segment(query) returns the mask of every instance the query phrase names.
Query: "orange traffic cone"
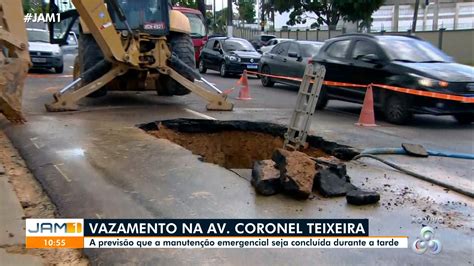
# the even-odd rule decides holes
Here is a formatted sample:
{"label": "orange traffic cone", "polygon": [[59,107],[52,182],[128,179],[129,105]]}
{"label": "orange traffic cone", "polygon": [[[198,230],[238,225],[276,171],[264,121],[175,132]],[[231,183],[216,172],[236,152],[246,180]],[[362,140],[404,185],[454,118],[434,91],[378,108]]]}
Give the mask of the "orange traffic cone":
{"label": "orange traffic cone", "polygon": [[375,116],[374,112],[373,95],[372,86],[368,85],[363,104],[358,123],[356,123],[356,125],[361,126],[372,127],[377,126],[375,123]]}
{"label": "orange traffic cone", "polygon": [[243,100],[249,100],[253,99],[250,96],[250,90],[248,84],[247,72],[245,69],[240,79],[236,84],[241,86],[241,88],[239,92],[239,97],[236,99]]}

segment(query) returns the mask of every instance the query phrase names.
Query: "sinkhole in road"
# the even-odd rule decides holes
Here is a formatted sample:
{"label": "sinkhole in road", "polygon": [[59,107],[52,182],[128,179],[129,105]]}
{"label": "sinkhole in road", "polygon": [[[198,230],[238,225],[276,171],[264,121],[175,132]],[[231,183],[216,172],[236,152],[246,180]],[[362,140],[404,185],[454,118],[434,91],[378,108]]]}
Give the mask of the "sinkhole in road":
{"label": "sinkhole in road", "polygon": [[[203,161],[216,164],[229,169],[246,168],[252,168],[254,162],[260,160],[271,159],[273,153],[275,149],[283,147],[284,135],[286,131],[286,127],[274,123],[245,121],[239,120],[226,121],[195,119],[176,119],[172,120],[165,120],[139,125],[139,127],[155,137],[162,139],[166,139],[179,145],[189,150],[194,154],[201,156]],[[342,145],[333,142],[327,141],[320,137],[309,135],[307,139],[308,147],[301,151],[313,157],[327,156],[332,155],[344,160],[350,159],[358,153],[350,147]]]}

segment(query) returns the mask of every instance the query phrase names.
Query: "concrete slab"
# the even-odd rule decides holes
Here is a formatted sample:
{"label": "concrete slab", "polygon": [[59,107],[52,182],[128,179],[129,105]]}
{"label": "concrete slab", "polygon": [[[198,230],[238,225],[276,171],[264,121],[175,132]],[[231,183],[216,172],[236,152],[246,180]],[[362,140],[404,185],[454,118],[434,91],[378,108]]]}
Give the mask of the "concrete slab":
{"label": "concrete slab", "polygon": [[15,247],[24,246],[25,242],[25,230],[24,228],[25,222],[22,218],[24,214],[22,206],[21,206],[12,186],[8,181],[8,176],[2,173],[0,168],[0,248],[0,264],[5,266],[14,265],[45,265],[45,260],[37,256],[27,254],[7,253],[8,247]]}
{"label": "concrete slab", "polygon": [[12,186],[8,181],[8,177],[5,175],[0,175],[0,241],[0,245],[6,245],[25,244],[25,233],[24,228],[25,222],[22,218],[24,214],[23,210],[15,193]]}

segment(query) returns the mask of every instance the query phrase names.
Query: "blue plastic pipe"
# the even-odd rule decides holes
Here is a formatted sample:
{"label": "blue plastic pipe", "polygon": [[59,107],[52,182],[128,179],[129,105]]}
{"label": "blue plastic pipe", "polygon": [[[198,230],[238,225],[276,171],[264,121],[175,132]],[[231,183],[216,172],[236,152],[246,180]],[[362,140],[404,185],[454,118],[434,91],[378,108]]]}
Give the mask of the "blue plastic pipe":
{"label": "blue plastic pipe", "polygon": [[[431,156],[445,157],[463,159],[467,159],[474,160],[474,154],[460,153],[451,152],[447,151],[427,150],[427,153]],[[360,153],[363,154],[370,154],[374,155],[379,154],[392,154],[407,155],[407,152],[402,148],[367,148],[369,149],[365,149]]]}

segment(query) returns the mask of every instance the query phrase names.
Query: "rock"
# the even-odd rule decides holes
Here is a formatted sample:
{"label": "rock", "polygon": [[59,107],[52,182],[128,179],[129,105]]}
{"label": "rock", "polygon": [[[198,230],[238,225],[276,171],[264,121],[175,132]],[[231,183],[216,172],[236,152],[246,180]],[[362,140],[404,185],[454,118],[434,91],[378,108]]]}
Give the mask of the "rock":
{"label": "rock", "polygon": [[252,171],[252,178],[251,183],[255,188],[255,189],[259,194],[268,196],[276,194],[281,191],[280,175],[280,171],[276,167],[275,161],[270,160],[265,160],[261,161],[255,161]]}
{"label": "rock", "polygon": [[380,200],[380,196],[377,192],[373,191],[365,191],[357,189],[351,191],[347,193],[346,198],[347,202],[350,204],[357,205],[361,205],[372,204],[377,202]]}
{"label": "rock", "polygon": [[0,175],[4,175],[6,173],[5,170],[5,169],[1,163],[0,164]]}
{"label": "rock", "polygon": [[297,198],[307,199],[311,193],[315,176],[317,172],[316,169],[316,164],[309,156],[304,153],[296,151],[287,151],[283,149],[277,149],[273,154],[272,158],[280,171],[280,180],[284,191],[289,194]]}
{"label": "rock", "polygon": [[346,165],[341,161],[335,157],[334,156],[330,156],[328,157],[319,157],[315,158],[316,163],[322,168],[324,169],[326,168],[330,170],[340,177],[350,178],[347,175]]}
{"label": "rock", "polygon": [[341,178],[332,171],[328,169],[323,169],[318,172],[315,179],[314,189],[319,191],[323,196],[328,197],[332,197],[343,196],[347,194],[348,192],[357,188],[349,182],[344,178]]}

